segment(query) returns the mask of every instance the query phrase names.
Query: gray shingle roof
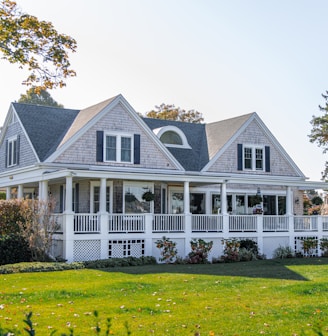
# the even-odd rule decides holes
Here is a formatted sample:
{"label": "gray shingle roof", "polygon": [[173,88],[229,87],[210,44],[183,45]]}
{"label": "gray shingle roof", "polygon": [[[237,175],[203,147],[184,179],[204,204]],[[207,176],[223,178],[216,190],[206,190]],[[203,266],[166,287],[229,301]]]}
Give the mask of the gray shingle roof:
{"label": "gray shingle roof", "polygon": [[66,109],[39,105],[13,103],[14,108],[28,135],[41,162],[54,152],[60,143],[79,112],[79,110]]}
{"label": "gray shingle roof", "polygon": [[192,149],[181,148],[167,147],[168,149],[175,157],[184,168],[185,170],[190,171],[200,171],[208,162],[209,158],[207,145],[205,128],[205,124],[198,124],[167,120],[147,118],[143,118],[144,121],[148,126],[152,130],[166,126],[174,126],[180,129],[184,133],[191,148]]}
{"label": "gray shingle roof", "polygon": [[244,115],[212,123],[206,124],[206,130],[207,140],[209,151],[209,158],[212,159],[216,154],[231,138],[254,113],[250,113]]}

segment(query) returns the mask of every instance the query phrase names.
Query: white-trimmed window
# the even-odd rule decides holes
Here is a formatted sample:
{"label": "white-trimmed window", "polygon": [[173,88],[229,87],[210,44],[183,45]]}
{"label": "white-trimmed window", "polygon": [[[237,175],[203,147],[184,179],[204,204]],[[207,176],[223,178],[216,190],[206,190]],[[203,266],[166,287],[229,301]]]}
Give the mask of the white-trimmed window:
{"label": "white-trimmed window", "polygon": [[251,146],[244,146],[243,155],[244,169],[247,170],[252,170],[263,171],[264,169],[264,149],[263,147]]}
{"label": "white-trimmed window", "polygon": [[113,133],[104,133],[104,161],[109,162],[116,162],[133,163],[133,135],[129,134]]}
{"label": "white-trimmed window", "polygon": [[7,159],[6,157],[7,163],[7,167],[11,167],[17,165],[18,163],[18,140],[16,135],[15,137],[9,138],[7,141]]}
{"label": "white-trimmed window", "polygon": [[171,126],[163,126],[165,127],[158,128],[153,130],[153,131],[165,146],[170,147],[187,148],[191,148],[183,131],[178,128],[179,127]]}
{"label": "white-trimmed window", "polygon": [[154,193],[154,187],[153,183],[143,182],[138,182],[128,181],[124,183],[123,189],[124,197],[124,213],[128,214],[133,213],[153,213],[153,204],[154,202],[143,199],[143,194],[148,191]]}
{"label": "white-trimmed window", "polygon": [[[100,209],[100,181],[91,181],[90,184],[91,185],[90,192],[91,192],[90,197],[90,212],[93,213],[98,213]],[[112,182],[110,181],[106,181],[106,211],[110,213],[112,212]]]}

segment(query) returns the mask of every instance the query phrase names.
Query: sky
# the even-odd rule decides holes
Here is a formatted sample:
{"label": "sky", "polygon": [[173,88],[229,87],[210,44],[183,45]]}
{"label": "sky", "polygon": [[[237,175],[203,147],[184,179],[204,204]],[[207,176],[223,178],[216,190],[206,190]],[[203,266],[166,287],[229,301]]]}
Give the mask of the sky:
{"label": "sky", "polygon": [[[77,42],[77,52],[71,55],[71,64],[78,76],[67,80],[67,87],[49,92],[53,98],[67,108],[82,109],[100,102],[121,93],[137,112],[144,113],[163,103],[173,104],[186,110],[194,109],[202,113],[206,123],[256,112],[307,178],[313,181],[319,181],[327,158],[319,147],[309,141],[312,116],[322,115],[318,107],[326,102],[321,95],[328,90],[327,78],[328,66],[328,46],[326,42],[328,1],[323,0],[121,0],[16,0],[24,12],[53,23],[58,32],[72,36]],[[3,124],[11,102],[17,101],[27,88],[21,84],[28,74],[17,66],[0,59],[0,126]]]}

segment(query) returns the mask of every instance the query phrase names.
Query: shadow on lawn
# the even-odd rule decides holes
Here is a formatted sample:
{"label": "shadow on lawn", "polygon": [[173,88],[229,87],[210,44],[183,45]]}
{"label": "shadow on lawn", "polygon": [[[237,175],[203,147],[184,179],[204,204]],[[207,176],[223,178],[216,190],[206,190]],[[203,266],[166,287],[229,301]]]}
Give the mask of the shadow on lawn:
{"label": "shadow on lawn", "polygon": [[105,269],[109,272],[120,272],[130,274],[145,274],[170,273],[193,274],[213,275],[224,276],[235,276],[255,278],[263,278],[278,279],[291,280],[308,281],[308,279],[298,273],[291,270],[288,266],[324,265],[328,265],[328,258],[292,258],[294,259],[271,260],[262,260],[246,262],[227,263],[207,264],[164,264],[124,267],[116,267],[112,269]]}

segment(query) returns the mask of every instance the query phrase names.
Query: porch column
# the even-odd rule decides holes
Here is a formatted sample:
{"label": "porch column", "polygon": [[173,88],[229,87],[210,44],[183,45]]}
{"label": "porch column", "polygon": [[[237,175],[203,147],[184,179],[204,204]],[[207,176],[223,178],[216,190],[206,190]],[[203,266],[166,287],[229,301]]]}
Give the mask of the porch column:
{"label": "porch column", "polygon": [[39,184],[39,200],[43,201],[47,201],[48,197],[48,180],[44,180],[46,181],[40,181]]}
{"label": "porch column", "polygon": [[66,190],[65,207],[65,212],[68,213],[72,213],[72,203],[73,197],[72,199],[73,187],[73,179],[72,175],[68,175],[70,176],[66,176]]}
{"label": "porch column", "polygon": [[100,213],[102,213],[106,212],[106,178],[101,178],[100,181],[100,200],[99,209]]}
{"label": "porch column", "polygon": [[286,192],[286,214],[289,216],[293,215],[292,198],[292,191],[290,186],[288,186]]}
{"label": "porch column", "polygon": [[184,184],[184,214],[189,214],[190,212],[190,198],[189,185],[189,181],[185,181]]}
{"label": "porch column", "polygon": [[289,185],[286,190],[286,214],[288,222],[289,232],[289,246],[293,249],[294,249],[295,241],[294,234],[295,236],[294,229],[294,219],[292,211],[293,211],[292,206],[292,200],[293,200],[291,187]]}
{"label": "porch column", "polygon": [[18,185],[18,190],[17,197],[18,199],[22,199],[23,197],[23,185],[19,184],[21,185]]}
{"label": "porch column", "polygon": [[100,189],[99,210],[99,215],[98,219],[100,222],[101,245],[101,259],[108,259],[109,255],[108,254],[108,214],[106,210],[106,193],[107,179],[105,178],[101,178],[100,181]]}
{"label": "porch column", "polygon": [[63,240],[64,258],[69,262],[74,262],[74,247],[73,249],[74,241],[74,213],[72,210],[72,200],[73,180],[72,175],[68,175],[70,176],[66,176],[66,191],[65,206],[63,232]]}
{"label": "porch column", "polygon": [[184,184],[184,210],[185,230],[185,247],[184,256],[187,256],[190,251],[190,245],[192,230],[192,217],[190,211],[190,198],[189,181],[185,181]]}
{"label": "porch column", "polygon": [[226,185],[226,181],[221,184],[221,214],[223,215],[227,215],[227,200]]}
{"label": "porch column", "polygon": [[221,200],[220,204],[223,223],[223,239],[228,239],[229,233],[229,217],[227,211],[227,199],[226,186],[227,182],[225,180],[221,185],[220,200]]}
{"label": "porch column", "polygon": [[6,200],[9,200],[11,197],[11,187],[6,187]]}

